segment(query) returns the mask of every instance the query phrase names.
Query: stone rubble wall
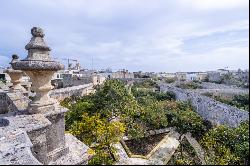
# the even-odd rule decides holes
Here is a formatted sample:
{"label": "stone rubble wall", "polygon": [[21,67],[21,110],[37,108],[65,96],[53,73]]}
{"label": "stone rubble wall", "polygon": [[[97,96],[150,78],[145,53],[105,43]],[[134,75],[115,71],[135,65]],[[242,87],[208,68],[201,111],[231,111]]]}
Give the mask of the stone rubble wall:
{"label": "stone rubble wall", "polygon": [[231,127],[237,127],[241,122],[249,120],[249,112],[245,111],[242,111],[239,109],[228,105],[214,100],[210,98],[191,91],[182,89],[165,84],[161,84],[160,87],[161,91],[165,92],[167,91],[171,91],[175,93],[176,95],[176,99],[182,101],[191,101],[192,105],[197,113],[201,116],[206,120],[210,121],[213,125],[227,125]]}
{"label": "stone rubble wall", "polygon": [[249,94],[249,90],[235,89],[195,89],[192,91],[199,93],[204,93],[209,92],[213,93],[228,94],[236,95],[241,94]]}
{"label": "stone rubble wall", "polygon": [[56,90],[51,91],[50,96],[53,98],[58,99],[56,100],[61,101],[65,99],[66,98],[74,96],[82,96],[87,95],[94,92],[93,85],[91,82],[90,84],[86,84],[77,86],[69,87],[58,89],[54,89]]}
{"label": "stone rubble wall", "polygon": [[203,94],[210,93],[216,95],[216,96],[220,96],[228,98],[232,98],[236,95],[244,95],[249,94],[249,90],[235,89],[195,89],[191,91],[201,94]]}
{"label": "stone rubble wall", "polygon": [[202,88],[207,89],[239,89],[243,90],[243,88],[240,88],[235,85],[232,85],[220,84],[208,82],[202,82],[201,84]]}
{"label": "stone rubble wall", "polygon": [[194,89],[193,91],[201,94],[208,93],[214,93],[212,94],[217,95],[228,98],[232,98],[236,95],[249,94],[249,89],[247,88],[240,88],[235,85],[218,84],[214,83],[206,82],[202,82],[201,85],[203,89]]}

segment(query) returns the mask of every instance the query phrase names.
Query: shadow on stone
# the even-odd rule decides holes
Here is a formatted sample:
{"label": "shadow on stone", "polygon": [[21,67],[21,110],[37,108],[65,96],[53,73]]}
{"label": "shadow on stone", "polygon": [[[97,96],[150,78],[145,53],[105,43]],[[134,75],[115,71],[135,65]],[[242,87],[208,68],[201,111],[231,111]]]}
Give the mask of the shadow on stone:
{"label": "shadow on stone", "polygon": [[0,118],[0,127],[8,126],[9,125],[9,121],[6,119]]}

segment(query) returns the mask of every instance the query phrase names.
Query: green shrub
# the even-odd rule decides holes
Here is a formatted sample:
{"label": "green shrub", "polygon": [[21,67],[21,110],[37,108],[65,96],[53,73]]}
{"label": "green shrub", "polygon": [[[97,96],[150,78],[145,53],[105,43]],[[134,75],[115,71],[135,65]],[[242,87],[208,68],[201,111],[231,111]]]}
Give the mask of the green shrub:
{"label": "green shrub", "polygon": [[209,97],[211,97],[216,100],[229,105],[236,107],[242,110],[249,111],[249,94],[236,95],[235,94],[233,98],[228,98],[220,96],[216,96],[214,95],[208,96],[209,95],[205,94]]}
{"label": "green shrub", "polygon": [[112,164],[116,159],[114,155],[116,151],[116,149],[111,145],[118,143],[124,134],[125,130],[124,124],[120,122],[116,121],[114,122],[110,122],[105,119],[101,118],[102,117],[98,114],[97,114],[90,116],[86,113],[82,114],[82,119],[79,121],[74,122],[71,129],[70,128],[70,132],[74,135],[80,140],[87,144],[89,147],[93,144],[96,144],[93,148],[95,152],[95,156],[89,161],[89,164]]}
{"label": "green shrub", "polygon": [[178,85],[176,85],[176,87],[184,89],[202,89],[202,86],[195,82],[187,82],[185,83],[181,83]]}
{"label": "green shrub", "polygon": [[166,78],[165,81],[167,83],[171,83],[175,82],[176,79],[174,78]]}
{"label": "green shrub", "polygon": [[249,123],[247,122],[243,122],[239,127],[235,128],[231,128],[222,125],[211,130],[207,133],[205,135],[202,139],[201,143],[207,152],[207,156],[208,164],[217,164],[224,165],[233,164],[248,165],[249,151]]}
{"label": "green shrub", "polygon": [[141,82],[134,82],[134,87],[139,88],[157,88],[158,86],[156,82],[150,79],[146,79],[148,80],[145,80]]}
{"label": "green shrub", "polygon": [[168,126],[168,122],[166,112],[163,108],[160,102],[154,102],[149,105],[144,107],[144,109],[143,113],[142,113],[140,118],[147,126],[148,127],[152,129],[157,129],[164,128]]}
{"label": "green shrub", "polygon": [[168,109],[168,115],[170,122],[171,126],[175,126],[179,132],[184,134],[184,133],[188,132],[192,133],[193,136],[199,139],[204,133],[210,129],[211,125],[206,121],[204,121],[200,115],[194,111],[190,104],[191,103],[183,102],[178,102],[176,107],[173,109]]}

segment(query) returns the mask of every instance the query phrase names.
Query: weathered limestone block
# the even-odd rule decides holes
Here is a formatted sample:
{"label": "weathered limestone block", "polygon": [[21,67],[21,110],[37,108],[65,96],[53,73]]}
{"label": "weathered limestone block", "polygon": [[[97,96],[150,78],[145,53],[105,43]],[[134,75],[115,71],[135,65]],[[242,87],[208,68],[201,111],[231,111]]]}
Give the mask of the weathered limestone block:
{"label": "weathered limestone block", "polygon": [[46,132],[47,146],[48,160],[50,161],[54,161],[66,154],[68,153],[68,147],[65,146],[65,125],[64,114],[68,111],[66,108],[60,107],[58,106],[54,111],[46,112],[48,113],[44,114],[47,119],[52,123],[50,127],[48,129],[47,134]]}
{"label": "weathered limestone block", "polygon": [[0,134],[0,164],[3,165],[29,165],[42,165],[42,163],[37,160],[33,155],[31,151],[32,146],[33,146],[26,132],[25,132],[21,130],[16,130],[16,131],[5,133],[5,136],[1,135],[1,131]]}
{"label": "weathered limestone block", "polygon": [[88,154],[89,147],[87,146],[83,143],[74,137],[73,135],[69,134],[65,134],[66,147],[70,148],[69,149],[69,153],[54,161],[52,161],[48,164],[51,165],[86,165],[88,160],[94,155],[92,155]]}
{"label": "weathered limestone block", "polygon": [[[46,131],[51,124],[52,123],[41,114],[27,115],[23,113],[25,112],[9,112],[9,113],[1,115],[0,114],[0,118],[1,120],[6,122],[4,126],[0,127],[0,136],[4,137],[8,136],[12,132],[18,130],[22,130],[22,131],[27,133],[33,145],[32,150],[33,155],[35,156],[37,160],[43,163],[47,161],[47,157],[46,153],[47,149],[46,136]],[[11,148],[14,148],[14,144],[13,147]]]}

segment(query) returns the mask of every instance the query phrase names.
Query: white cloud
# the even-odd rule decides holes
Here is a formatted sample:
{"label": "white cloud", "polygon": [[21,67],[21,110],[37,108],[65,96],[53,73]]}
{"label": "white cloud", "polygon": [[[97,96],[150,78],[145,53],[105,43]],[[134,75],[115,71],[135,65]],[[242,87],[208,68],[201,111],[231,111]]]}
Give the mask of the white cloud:
{"label": "white cloud", "polygon": [[190,71],[195,70],[195,71],[200,70],[212,70],[220,68],[228,67],[231,69],[236,69],[240,68],[240,67],[244,69],[248,68],[249,64],[249,49],[246,47],[240,47],[234,46],[236,47],[224,47],[215,49],[203,54],[196,55],[196,54],[191,55],[184,57],[182,57],[178,59],[183,63],[180,64],[187,65],[182,67],[183,71],[188,70]]}
{"label": "white cloud", "polygon": [[181,0],[180,2],[184,4],[194,8],[198,10],[213,10],[228,9],[226,10],[237,8],[247,8],[245,7],[249,6],[249,0]]}
{"label": "white cloud", "polygon": [[[28,43],[30,36],[30,29],[34,26],[41,26],[45,31],[45,39],[52,48],[51,54],[55,57],[79,59],[83,66],[91,67],[91,57],[94,57],[96,68],[112,67],[117,68],[128,68],[129,70],[168,71],[200,69],[204,69],[210,67],[216,67],[211,56],[219,61],[218,65],[245,66],[245,63],[239,63],[235,58],[238,51],[241,51],[242,55],[240,62],[250,54],[242,51],[239,43],[249,43],[248,37],[237,36],[232,38],[229,37],[230,32],[243,31],[249,30],[248,0],[238,0],[149,0],[129,0],[125,1],[111,0],[47,0],[39,1],[27,0],[17,1],[7,0],[2,6],[2,10],[0,10],[0,44],[3,48],[0,49],[0,54],[6,56],[15,51],[22,59],[27,54],[23,47]],[[204,38],[208,38],[216,33],[225,35],[225,41],[219,40],[212,38],[216,41],[203,40],[202,43],[194,48],[198,50],[200,54],[191,54],[182,47],[192,49],[192,44],[185,42],[190,39]],[[224,55],[228,54],[234,58],[230,63]],[[233,43],[233,50],[225,46],[229,43]],[[213,49],[205,52],[203,50],[210,47]],[[18,8],[14,8],[11,4],[17,4]],[[12,13],[7,14],[10,9],[13,8]],[[203,59],[210,63],[203,63]]]}

